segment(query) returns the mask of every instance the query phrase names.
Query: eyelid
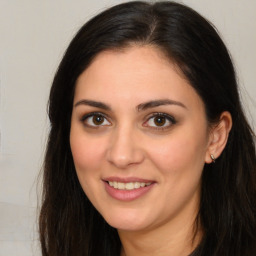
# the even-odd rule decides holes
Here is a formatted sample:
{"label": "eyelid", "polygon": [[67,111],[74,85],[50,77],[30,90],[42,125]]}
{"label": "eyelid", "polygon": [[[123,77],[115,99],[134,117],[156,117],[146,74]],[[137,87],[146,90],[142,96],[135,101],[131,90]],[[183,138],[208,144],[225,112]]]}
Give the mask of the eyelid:
{"label": "eyelid", "polygon": [[[158,112],[154,112],[156,113],[152,113],[145,119],[147,120],[143,122],[143,126],[146,127],[157,130],[165,130],[170,128],[172,128],[170,127],[177,123],[176,122],[175,118],[171,115],[166,113]],[[90,113],[83,115],[81,119],[80,120],[86,127],[93,128],[98,128],[112,125],[112,123],[107,115],[101,112],[90,112]],[[87,120],[91,117],[93,117],[94,116],[100,116],[104,118],[110,124],[107,124],[91,125],[85,122]],[[158,117],[160,117],[158,116],[166,118],[169,123],[169,124],[161,126],[158,126],[156,125],[154,126],[146,124],[148,123],[150,119]]]}
{"label": "eyelid", "polygon": [[101,112],[90,112],[90,113],[83,115],[81,119],[80,119],[83,124],[88,127],[93,128],[98,128],[104,126],[110,126],[108,125],[101,125],[103,124],[98,125],[94,125],[86,124],[85,121],[89,119],[91,117],[96,116],[100,116],[107,120],[109,124],[110,123],[111,124],[107,115]]}
{"label": "eyelid", "polygon": [[[168,114],[160,112],[156,112],[151,114],[149,115],[151,116],[147,117],[147,119],[143,124],[143,126],[149,127],[153,129],[160,130],[164,130],[169,128],[173,125],[177,123],[177,122],[174,117]],[[149,120],[153,118],[157,117],[160,116],[166,118],[170,123],[169,125],[165,126],[154,126],[144,125],[144,124],[149,122]]]}

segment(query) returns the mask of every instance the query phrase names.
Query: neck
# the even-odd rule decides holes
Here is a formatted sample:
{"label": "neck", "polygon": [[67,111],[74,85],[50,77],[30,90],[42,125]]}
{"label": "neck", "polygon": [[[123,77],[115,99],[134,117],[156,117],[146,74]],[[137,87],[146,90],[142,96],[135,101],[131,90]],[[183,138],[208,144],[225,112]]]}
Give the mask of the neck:
{"label": "neck", "polygon": [[151,230],[139,231],[118,231],[122,244],[122,249],[121,256],[157,256],[155,255],[168,256],[170,255],[175,256],[187,256],[196,248],[200,241],[202,237],[202,233],[199,225],[196,229],[195,218],[193,218],[193,222],[191,221],[176,223],[173,225],[165,224]]}

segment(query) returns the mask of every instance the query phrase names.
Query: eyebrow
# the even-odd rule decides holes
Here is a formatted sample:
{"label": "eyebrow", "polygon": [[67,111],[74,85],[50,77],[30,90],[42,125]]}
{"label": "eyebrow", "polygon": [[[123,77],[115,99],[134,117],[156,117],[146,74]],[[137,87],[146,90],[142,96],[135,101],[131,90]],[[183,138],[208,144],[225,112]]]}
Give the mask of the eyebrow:
{"label": "eyebrow", "polygon": [[81,100],[76,103],[75,103],[74,107],[76,107],[80,105],[86,105],[94,107],[103,109],[109,111],[111,110],[110,106],[109,106],[106,104],[101,102],[90,100],[82,99],[84,100]]}
{"label": "eyebrow", "polygon": [[138,111],[140,111],[147,110],[147,109],[156,107],[164,105],[174,105],[182,107],[186,109],[188,108],[182,103],[177,101],[176,101],[168,99],[161,99],[159,100],[155,100],[143,103],[138,105],[137,107]]}
{"label": "eyebrow", "polygon": [[[164,105],[174,105],[182,107],[186,109],[188,108],[182,103],[177,101],[176,101],[168,99],[161,99],[159,100],[155,100],[142,103],[137,106],[137,110],[139,111],[143,111],[148,109]],[[94,107],[103,109],[109,111],[111,111],[111,107],[108,105],[104,103],[97,101],[96,101],[84,99],[75,103],[74,107],[76,107],[82,105],[86,105]]]}

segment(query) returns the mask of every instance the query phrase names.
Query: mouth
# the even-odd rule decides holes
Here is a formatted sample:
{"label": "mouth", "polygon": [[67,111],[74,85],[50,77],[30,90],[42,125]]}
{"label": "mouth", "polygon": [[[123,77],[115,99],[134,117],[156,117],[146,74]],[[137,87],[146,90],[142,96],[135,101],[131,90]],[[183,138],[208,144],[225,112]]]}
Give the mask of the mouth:
{"label": "mouth", "polygon": [[149,186],[154,182],[146,182],[148,183],[142,182],[125,182],[111,181],[107,181],[108,185],[116,189],[121,190],[132,190],[142,188],[148,186]]}
{"label": "mouth", "polygon": [[151,191],[156,183],[155,181],[146,180],[137,178],[128,178],[122,179],[124,178],[111,177],[113,178],[108,178],[103,180],[104,182],[106,191],[108,195],[117,200],[122,201],[130,201],[134,200],[143,196]]}

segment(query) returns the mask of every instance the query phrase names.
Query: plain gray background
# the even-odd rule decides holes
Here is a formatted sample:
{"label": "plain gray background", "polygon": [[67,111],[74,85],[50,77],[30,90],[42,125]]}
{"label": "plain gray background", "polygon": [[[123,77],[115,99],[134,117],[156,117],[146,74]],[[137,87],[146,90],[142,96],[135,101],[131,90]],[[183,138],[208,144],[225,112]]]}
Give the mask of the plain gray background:
{"label": "plain gray background", "polygon": [[[114,4],[125,1],[103,0],[99,1],[81,0],[72,1],[64,0],[46,0],[42,1],[36,0],[0,0],[0,256],[21,256],[40,255],[37,245],[37,229],[36,225],[37,205],[36,183],[38,174],[41,168],[49,125],[46,113],[47,100],[52,79],[58,64],[70,40],[83,23],[100,11]],[[253,125],[253,119],[256,120],[256,88],[255,84],[256,50],[256,0],[184,0],[183,2],[194,8],[200,13],[214,23],[220,32],[232,55],[236,67],[246,111],[250,110],[249,120]]]}

